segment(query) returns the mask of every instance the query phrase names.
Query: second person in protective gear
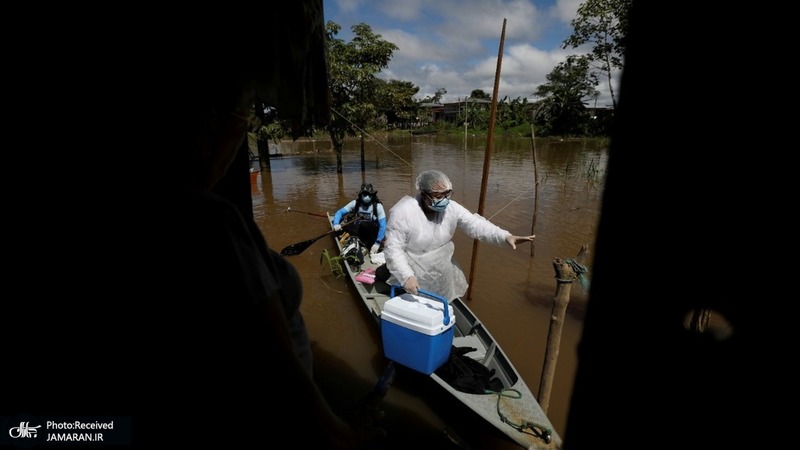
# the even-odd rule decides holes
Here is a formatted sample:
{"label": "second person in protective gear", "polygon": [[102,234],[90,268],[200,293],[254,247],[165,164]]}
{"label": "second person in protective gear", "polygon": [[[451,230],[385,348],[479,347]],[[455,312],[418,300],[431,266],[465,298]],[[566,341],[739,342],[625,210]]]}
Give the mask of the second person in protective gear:
{"label": "second person in protective gear", "polygon": [[[334,229],[337,233],[343,230],[353,236],[358,237],[365,246],[370,246],[370,255],[379,252],[385,235],[387,222],[386,214],[383,205],[371,183],[364,183],[359,190],[357,197],[335,212],[332,223]],[[352,223],[342,226],[341,222],[346,222],[355,219]]]}

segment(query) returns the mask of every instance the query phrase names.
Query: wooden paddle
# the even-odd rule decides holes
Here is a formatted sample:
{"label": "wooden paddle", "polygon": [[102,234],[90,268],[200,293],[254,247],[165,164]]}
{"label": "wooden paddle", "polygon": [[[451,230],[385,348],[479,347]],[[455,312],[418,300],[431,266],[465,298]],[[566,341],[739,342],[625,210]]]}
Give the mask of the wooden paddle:
{"label": "wooden paddle", "polygon": [[296,210],[292,210],[290,206],[287,210],[287,212],[293,212],[305,214],[324,218],[327,218],[328,216],[324,214],[318,213],[309,212]]}
{"label": "wooden paddle", "polygon": [[[303,252],[315,242],[320,239],[336,231],[332,228],[331,230],[321,235],[311,239],[301,242],[290,245],[281,250],[280,255],[283,256],[292,256],[297,255]],[[341,223],[340,224],[342,227],[346,225],[350,224],[356,221],[358,219],[354,219],[347,222]]]}

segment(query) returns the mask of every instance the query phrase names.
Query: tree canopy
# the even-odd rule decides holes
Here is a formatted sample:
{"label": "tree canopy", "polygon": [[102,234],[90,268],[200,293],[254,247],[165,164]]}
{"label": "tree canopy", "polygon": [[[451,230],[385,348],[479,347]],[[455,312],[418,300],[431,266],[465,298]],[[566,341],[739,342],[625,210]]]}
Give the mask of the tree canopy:
{"label": "tree canopy", "polygon": [[616,97],[613,86],[613,75],[615,70],[621,70],[623,66],[623,57],[626,46],[626,37],[628,33],[628,16],[633,0],[585,0],[578,8],[576,18],[572,20],[573,32],[563,43],[562,48],[577,48],[587,44],[591,45],[590,52],[585,56],[591,64],[593,70],[602,73],[606,79],[614,108],[616,108]]}
{"label": "tree canopy", "polygon": [[379,96],[376,89],[384,85],[378,81],[377,74],[387,66],[398,46],[383,39],[381,35],[374,33],[369,25],[362,23],[355,25],[351,28],[354,36],[350,42],[345,42],[337,36],[342,27],[330,20],[326,25],[328,48],[329,85],[333,112],[328,129],[337,158],[337,172],[342,173],[342,164],[341,155],[345,135],[354,135],[365,128],[370,121],[376,117],[379,105],[383,99],[385,106],[388,95]]}
{"label": "tree canopy", "polygon": [[567,135],[582,134],[586,131],[582,128],[588,116],[583,100],[587,97],[593,97],[597,95],[595,87],[598,83],[597,76],[590,71],[588,57],[571,55],[565,61],[558,64],[551,73],[546,76],[548,82],[539,86],[533,95],[545,98],[540,103],[541,119],[546,125],[549,133]]}

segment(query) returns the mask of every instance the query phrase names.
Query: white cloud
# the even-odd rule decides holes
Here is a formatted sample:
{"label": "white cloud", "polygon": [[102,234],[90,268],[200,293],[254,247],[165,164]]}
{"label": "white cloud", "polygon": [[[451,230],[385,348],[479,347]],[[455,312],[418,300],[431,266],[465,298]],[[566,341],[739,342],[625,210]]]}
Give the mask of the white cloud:
{"label": "white cloud", "polygon": [[[546,82],[546,75],[569,54],[577,54],[578,50],[560,48],[572,31],[570,23],[583,0],[498,0],[325,0],[327,20],[332,20],[342,26],[341,38],[349,41],[349,27],[362,22],[371,26],[374,32],[398,46],[388,67],[380,74],[381,78],[408,81],[421,88],[416,98],[432,97],[437,89],[444,87],[448,91],[443,100],[452,101],[468,95],[476,88],[492,94],[503,21],[507,20],[499,87],[499,98],[530,98],[538,85]],[[606,83],[597,87],[602,93],[597,105],[611,104]]]}

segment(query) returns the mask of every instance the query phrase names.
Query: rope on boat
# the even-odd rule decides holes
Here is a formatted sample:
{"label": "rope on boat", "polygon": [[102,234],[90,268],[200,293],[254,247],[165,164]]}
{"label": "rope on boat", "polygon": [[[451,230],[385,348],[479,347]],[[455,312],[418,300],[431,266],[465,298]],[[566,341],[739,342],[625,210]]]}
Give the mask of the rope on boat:
{"label": "rope on boat", "polygon": [[[502,397],[518,399],[522,397],[522,393],[515,389],[507,388],[498,392],[492,391],[486,391],[487,394],[493,394],[497,395],[497,412],[502,422],[503,422],[520,432],[533,435],[543,440],[548,444],[552,441],[552,431],[548,428],[530,421],[527,421],[523,423],[515,423],[504,414],[501,412],[500,401]],[[525,430],[530,428],[530,432]]]}

